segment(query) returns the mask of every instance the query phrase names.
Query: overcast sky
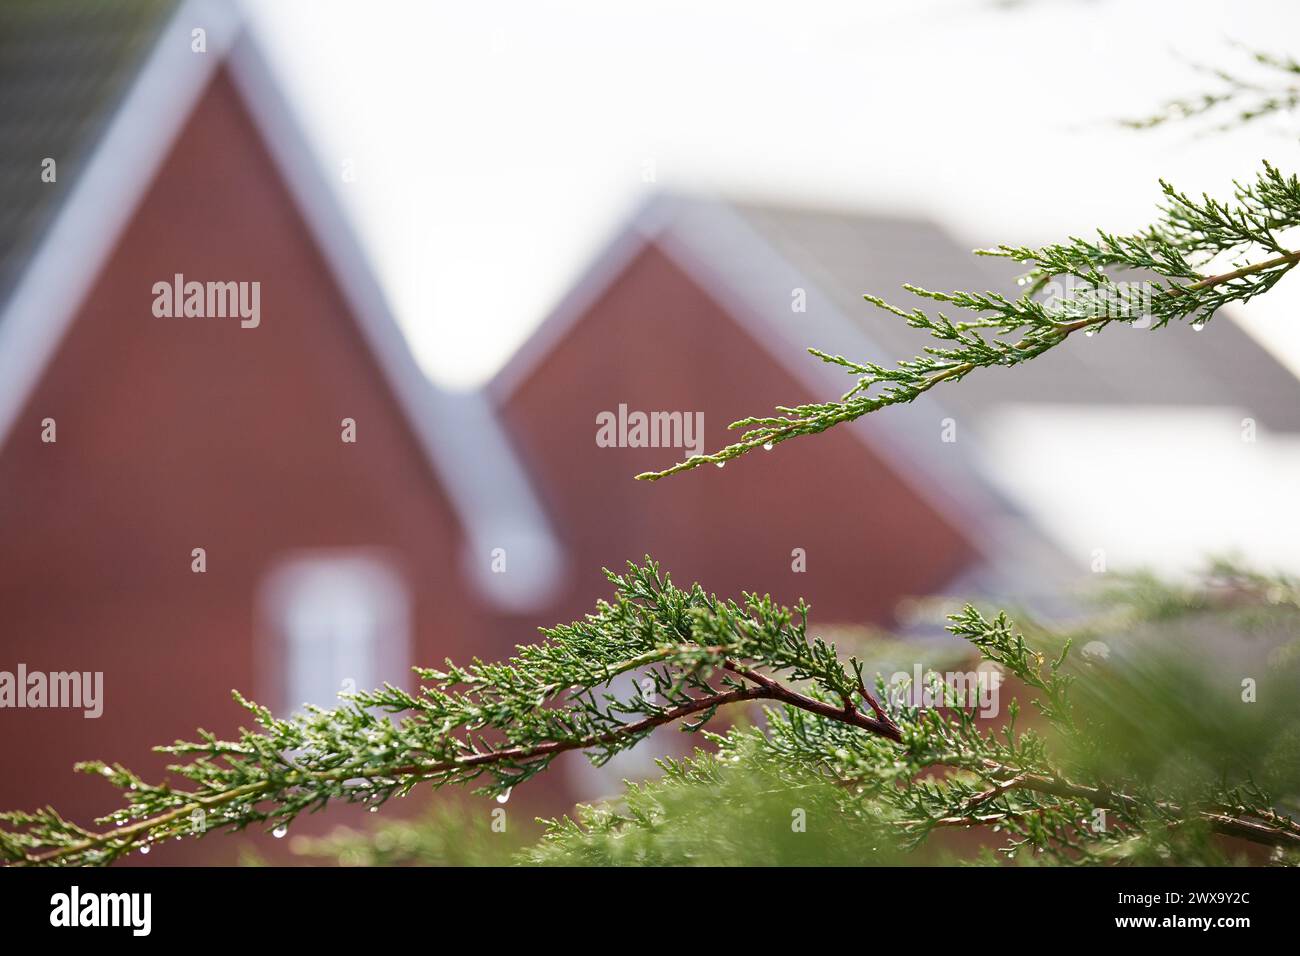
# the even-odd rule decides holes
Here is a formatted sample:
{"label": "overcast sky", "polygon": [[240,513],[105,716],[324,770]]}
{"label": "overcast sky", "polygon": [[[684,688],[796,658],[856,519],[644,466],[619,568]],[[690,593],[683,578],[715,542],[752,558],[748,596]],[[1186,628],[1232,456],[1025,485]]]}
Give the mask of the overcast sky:
{"label": "overcast sky", "polygon": [[[1202,91],[1208,83],[1177,58],[1236,65],[1229,39],[1268,49],[1300,37],[1300,6],[1292,0],[1045,0],[1012,5],[975,0],[875,3],[802,0],[798,3],[571,0],[564,2],[423,3],[394,0],[280,0],[252,5],[253,18],[358,228],[420,361],[435,381],[469,386],[490,375],[547,312],[649,187],[692,190],[921,214],[937,219],[970,246],[1051,240],[1099,226],[1127,230],[1148,221],[1161,175],[1189,190],[1222,192],[1234,177],[1251,176],[1262,156],[1295,170],[1297,117],[1266,121],[1229,136],[1195,136],[1185,127],[1138,134],[1110,127],[1108,120],[1145,111],[1171,96]],[[1300,279],[1290,277],[1249,311],[1250,326],[1300,368]]]}

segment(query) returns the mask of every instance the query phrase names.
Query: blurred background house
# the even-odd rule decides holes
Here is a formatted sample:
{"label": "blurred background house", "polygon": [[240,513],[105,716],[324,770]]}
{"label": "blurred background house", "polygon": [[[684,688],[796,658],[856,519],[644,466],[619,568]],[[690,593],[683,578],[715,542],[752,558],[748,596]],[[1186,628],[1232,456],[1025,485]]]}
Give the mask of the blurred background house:
{"label": "blurred background house", "polygon": [[[848,377],[806,354],[806,347],[884,362],[912,356],[922,344],[914,331],[862,302],[860,293],[918,286],[1013,290],[1014,276],[968,256],[970,246],[925,216],[654,189],[607,241],[547,317],[482,388],[452,392],[428,379],[321,160],[259,42],[234,3],[13,4],[0,13],[0,183],[0,670],[104,671],[105,714],[93,721],[74,711],[0,710],[0,806],[55,805],[80,819],[111,807],[104,783],[70,774],[76,759],[116,760],[154,777],[165,763],[147,749],[204,728],[226,735],[247,719],[228,694],[237,687],[283,712],[386,680],[410,686],[410,664],[504,655],[543,626],[578,617],[609,590],[599,571],[651,553],[682,583],[698,580],[720,595],[755,589],[812,604],[814,624],[895,623],[900,600],[944,590],[1058,607],[1089,568],[1140,565],[1161,549],[1194,560],[1208,543],[1238,541],[1253,557],[1286,566],[1298,547],[1276,510],[1300,464],[1300,387],[1288,370],[1229,319],[1152,334],[1120,327],[1069,343],[1023,368],[990,371],[880,415],[734,463],[648,484],[631,476],[681,459],[684,448],[600,447],[597,416],[626,409],[702,414],[707,450],[727,442],[727,422],[779,406],[839,396]],[[155,283],[260,282],[260,321],[155,315]],[[1191,495],[1234,487],[1233,506],[1190,511],[1173,489],[1194,469]],[[576,772],[544,797],[561,803],[609,784]],[[232,853],[221,843],[157,854],[160,863]]]}
{"label": "blurred background house", "polygon": [[[683,580],[702,580],[724,595],[760,588],[788,603],[806,597],[820,620],[890,623],[900,596],[944,591],[1003,597],[1052,610],[1085,572],[1142,566],[1154,552],[1139,514],[1157,515],[1177,473],[1216,467],[1206,457],[1237,463],[1236,490],[1283,480],[1300,461],[1297,379],[1224,314],[1203,330],[1179,326],[1158,332],[1118,325],[1095,337],[1078,336],[1022,368],[991,370],[825,434],[743,459],[720,471],[709,467],[651,484],[626,479],[683,459],[685,450],[597,448],[591,437],[597,413],[614,408],[704,409],[708,450],[735,440],[727,423],[777,407],[824,400],[846,390],[851,377],[805,353],[810,342],[825,352],[891,363],[921,354],[929,337],[861,301],[861,291],[919,287],[1014,291],[1014,279],[981,261],[933,222],[857,212],[662,195],[648,202],[612,240],[570,294],[487,386],[551,514],[573,568],[619,565],[626,555],[653,554]],[[1232,511],[1240,541],[1285,567],[1296,555],[1287,530],[1263,515],[1279,498],[1266,493],[1254,515],[1243,501]],[[1131,440],[1132,485],[1124,491],[1098,486],[1097,468],[1112,466],[1104,441]],[[1211,508],[1186,536],[1177,532],[1177,510],[1153,526],[1187,557],[1215,536]],[[570,618],[590,602],[591,582],[570,579],[570,598],[557,611]]]}
{"label": "blurred background house", "polygon": [[[195,52],[187,18],[137,24],[150,38],[123,40],[121,17],[64,6],[22,8],[13,18],[46,48],[34,60],[18,29],[7,31],[7,96],[5,142],[39,143],[46,116],[38,95],[55,78],[90,91],[131,70],[121,92],[71,120],[90,140],[59,142],[72,158],[52,184],[11,170],[6,191],[31,212],[13,224],[6,259],[16,277],[0,318],[0,640],[4,670],[104,672],[104,716],[86,720],[78,710],[6,710],[0,799],[8,806],[36,806],[55,799],[79,819],[104,809],[103,781],[71,775],[74,761],[102,757],[157,775],[166,762],[148,749],[209,726],[228,733],[249,720],[229,695],[237,687],[287,714],[305,702],[333,705],[340,690],[408,680],[413,662],[506,654],[505,636],[530,625],[564,564],[529,484],[481,398],[440,392],[418,370],[256,50],[234,14],[204,19],[206,52]],[[260,281],[261,320],[247,327],[239,317],[159,317],[153,287],[178,275],[197,281]],[[496,549],[509,556],[509,578],[491,573]]]}

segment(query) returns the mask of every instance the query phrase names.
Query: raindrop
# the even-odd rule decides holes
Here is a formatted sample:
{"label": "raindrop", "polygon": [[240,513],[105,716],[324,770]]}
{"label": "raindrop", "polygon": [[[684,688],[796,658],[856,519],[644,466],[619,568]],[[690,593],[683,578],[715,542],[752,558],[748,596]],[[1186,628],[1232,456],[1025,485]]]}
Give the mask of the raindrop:
{"label": "raindrop", "polygon": [[716,467],[721,468],[725,467],[725,462],[716,462]]}
{"label": "raindrop", "polygon": [[769,441],[764,443],[762,447],[764,451],[770,451],[774,448],[774,443]]}
{"label": "raindrop", "polygon": [[1199,332],[1205,327],[1205,323],[1203,321],[1193,322],[1192,327],[1193,331]]}
{"label": "raindrop", "polygon": [[147,855],[150,851],[150,847],[147,845],[142,845],[139,849],[140,854]]}
{"label": "raindrop", "polygon": [[272,834],[275,839],[282,839],[287,833],[287,826],[283,825],[279,825],[273,829]]}
{"label": "raindrop", "polygon": [[379,808],[380,807],[374,806],[373,806],[369,808],[369,813],[374,813],[378,812]]}

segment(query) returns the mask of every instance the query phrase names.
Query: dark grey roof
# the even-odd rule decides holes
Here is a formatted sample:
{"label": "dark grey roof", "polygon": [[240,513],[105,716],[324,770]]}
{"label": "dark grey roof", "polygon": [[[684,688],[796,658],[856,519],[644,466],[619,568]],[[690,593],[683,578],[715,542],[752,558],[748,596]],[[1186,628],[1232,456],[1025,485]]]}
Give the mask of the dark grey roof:
{"label": "dark grey roof", "polygon": [[[1153,332],[1117,324],[1092,337],[1076,335],[1057,348],[1019,367],[978,370],[960,383],[960,396],[937,389],[932,393],[939,403],[954,404],[977,416],[1005,403],[1035,403],[1212,406],[1240,407],[1270,430],[1300,432],[1300,382],[1224,312],[1198,332],[1183,323]],[[845,315],[861,322],[864,332],[887,354],[846,357],[890,362],[911,357],[931,341],[926,334],[861,299],[868,291],[904,308],[936,306],[901,289],[904,282],[931,289],[1015,292],[1016,264],[970,255],[969,247],[929,222],[867,214],[740,203],[733,207],[784,258],[819,287]]]}
{"label": "dark grey roof", "polygon": [[[89,154],[171,10],[176,6],[175,0],[115,0],[110,4],[81,0],[8,0],[0,5],[0,304],[6,299],[40,237],[80,173]],[[57,162],[57,182],[42,182],[40,165],[47,156]]]}

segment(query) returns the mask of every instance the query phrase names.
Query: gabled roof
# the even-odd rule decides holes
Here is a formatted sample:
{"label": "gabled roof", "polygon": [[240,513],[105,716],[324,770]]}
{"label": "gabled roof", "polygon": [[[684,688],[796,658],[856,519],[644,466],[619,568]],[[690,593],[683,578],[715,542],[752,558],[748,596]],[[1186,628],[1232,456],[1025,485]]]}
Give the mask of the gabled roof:
{"label": "gabled roof", "polygon": [[[71,183],[84,168],[88,155],[175,4],[175,0],[121,0],[112,4],[94,4],[71,0],[13,0],[0,6],[0,141],[5,147],[0,153],[0,302],[8,295]],[[48,157],[56,161],[57,179],[52,183],[41,181],[42,162]]]}
{"label": "gabled roof", "polygon": [[[436,388],[417,366],[349,224],[251,35],[247,31],[238,5],[218,0],[189,0],[167,22],[75,181],[0,314],[0,449],[135,209],[217,68],[227,68],[374,354],[434,472],[446,490],[466,535],[465,574],[483,594],[503,609],[522,612],[542,604],[561,576],[562,556],[546,518],[484,397],[476,394],[453,395]],[[491,573],[492,549],[504,548],[509,557],[509,575]],[[191,31],[198,26],[206,31],[207,53],[191,52]]]}
{"label": "gabled roof", "polygon": [[[782,255],[745,218],[737,204],[710,198],[657,194],[641,206],[565,298],[489,384],[488,392],[499,406],[538,369],[551,352],[648,245],[653,244],[714,298],[780,366],[804,385],[815,398],[841,395],[849,381],[842,371],[806,354],[810,345],[851,356],[879,356],[884,349],[867,326],[855,319],[831,296]],[[975,516],[1005,510],[993,488],[976,478],[960,482],[947,481],[954,456],[965,456],[965,451],[916,438],[937,433],[937,423],[950,414],[929,394],[912,403],[844,426],[906,474],[911,485],[956,527],[964,529],[977,547],[989,539]],[[792,312],[792,291],[805,290],[806,312]]]}

